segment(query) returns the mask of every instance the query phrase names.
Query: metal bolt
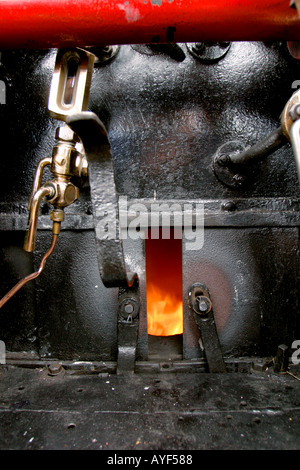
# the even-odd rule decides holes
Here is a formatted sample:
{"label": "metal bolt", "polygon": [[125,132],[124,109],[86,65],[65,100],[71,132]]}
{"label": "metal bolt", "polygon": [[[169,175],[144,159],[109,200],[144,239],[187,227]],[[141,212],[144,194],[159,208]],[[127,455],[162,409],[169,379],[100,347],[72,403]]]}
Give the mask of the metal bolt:
{"label": "metal bolt", "polygon": [[199,42],[197,43],[187,43],[187,48],[192,55],[198,60],[205,63],[213,63],[218,61],[222,59],[227,53],[232,43],[224,42]]}
{"label": "metal bolt", "polygon": [[230,46],[230,42],[219,42],[218,45],[222,48],[226,48]]}
{"label": "metal bolt", "polygon": [[122,317],[126,320],[130,320],[131,321],[137,317],[139,310],[139,304],[137,300],[132,298],[132,297],[129,298],[123,297],[120,302],[120,313]]}
{"label": "metal bolt", "polygon": [[63,368],[61,364],[57,363],[53,363],[48,366],[48,374],[52,376],[58,375],[59,373],[63,371]]}
{"label": "metal bolt", "polygon": [[216,160],[216,163],[221,166],[224,167],[229,165],[230,161],[230,156],[227,154],[222,154],[224,155],[220,155]]}
{"label": "metal bolt", "polygon": [[208,298],[204,296],[198,296],[196,297],[196,301],[198,304],[198,309],[200,314],[204,314],[208,313],[211,309],[212,304],[209,298]]}
{"label": "metal bolt", "polygon": [[195,43],[192,47],[193,51],[198,54],[199,53],[203,52],[206,46],[205,43],[201,42],[199,43]]}
{"label": "metal bolt", "polygon": [[199,310],[204,313],[206,313],[209,307],[207,303],[204,301],[200,301],[199,304]]}
{"label": "metal bolt", "polygon": [[236,204],[232,201],[227,201],[221,204],[221,209],[225,211],[232,212],[230,211],[235,211],[236,209]]}
{"label": "metal bolt", "polygon": [[129,303],[125,305],[124,310],[127,314],[129,314],[133,313],[134,309],[134,306],[131,304]]}

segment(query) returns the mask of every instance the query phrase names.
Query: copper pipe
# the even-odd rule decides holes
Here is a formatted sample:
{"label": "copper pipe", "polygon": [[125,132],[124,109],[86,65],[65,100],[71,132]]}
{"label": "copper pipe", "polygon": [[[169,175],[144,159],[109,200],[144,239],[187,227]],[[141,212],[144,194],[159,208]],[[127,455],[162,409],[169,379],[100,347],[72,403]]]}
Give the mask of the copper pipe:
{"label": "copper pipe", "polygon": [[41,186],[44,168],[48,165],[51,165],[52,159],[51,157],[45,157],[40,161],[36,170],[32,192],[29,200],[28,207],[28,211],[30,211],[32,202],[32,200],[35,194]]}
{"label": "copper pipe", "polygon": [[27,228],[25,237],[24,246],[24,250],[28,252],[33,252],[35,248],[36,237],[38,221],[38,213],[41,202],[43,198],[52,194],[54,189],[50,186],[46,186],[48,187],[43,187],[39,188],[32,199],[31,204],[28,220]]}
{"label": "copper pipe", "polygon": [[36,279],[42,272],[44,269],[46,262],[46,261],[52,253],[56,245],[59,232],[58,228],[56,224],[57,224],[61,225],[57,222],[54,223],[55,228],[53,228],[52,242],[51,243],[50,247],[43,257],[41,261],[39,269],[35,272],[27,276],[18,282],[0,301],[0,308],[20,289],[27,283],[32,280]]}

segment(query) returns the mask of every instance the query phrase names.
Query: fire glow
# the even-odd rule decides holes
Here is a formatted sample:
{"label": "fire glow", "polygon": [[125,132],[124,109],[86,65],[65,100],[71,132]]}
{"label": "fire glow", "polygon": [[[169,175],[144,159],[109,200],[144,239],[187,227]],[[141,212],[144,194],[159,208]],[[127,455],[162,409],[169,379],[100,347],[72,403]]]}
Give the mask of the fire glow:
{"label": "fire glow", "polygon": [[155,336],[169,336],[183,334],[183,317],[182,294],[182,254],[181,249],[182,243],[182,239],[174,239],[171,233],[171,239],[145,239],[146,253],[147,300],[147,324],[148,334]]}

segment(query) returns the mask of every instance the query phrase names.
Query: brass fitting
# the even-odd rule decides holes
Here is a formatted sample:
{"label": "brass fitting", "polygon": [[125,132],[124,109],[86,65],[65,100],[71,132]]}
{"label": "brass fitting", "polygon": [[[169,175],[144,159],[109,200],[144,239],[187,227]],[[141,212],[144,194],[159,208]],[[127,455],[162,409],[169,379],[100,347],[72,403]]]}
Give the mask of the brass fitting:
{"label": "brass fitting", "polygon": [[[53,150],[52,159],[46,158],[41,161],[36,172],[32,192],[28,206],[29,214],[27,227],[24,244],[24,249],[29,252],[33,252],[35,247],[39,208],[42,200],[46,200],[55,207],[52,212],[50,218],[55,222],[62,222],[64,219],[63,209],[76,201],[79,196],[79,189],[71,181],[72,176],[82,176],[82,169],[85,156],[78,151],[75,146],[81,141],[72,130],[67,126],[57,128],[56,135],[58,141]],[[54,178],[41,186],[43,171],[46,165],[50,165]]]}
{"label": "brass fitting", "polygon": [[77,48],[76,49],[64,50],[62,49],[58,51],[50,91],[48,105],[48,109],[51,117],[65,121],[66,117],[77,112],[87,109],[89,97],[92,73],[95,59],[95,55],[83,49]]}
{"label": "brass fitting", "polygon": [[64,208],[74,203],[78,199],[79,195],[79,190],[74,184],[69,181],[68,177],[59,176],[46,184],[53,189],[54,196],[47,201],[56,208]]}
{"label": "brass fitting", "polygon": [[[43,199],[52,204],[54,208],[50,217],[53,222],[53,230],[59,233],[61,223],[64,219],[64,208],[75,202],[79,196],[79,190],[71,178],[82,178],[87,176],[88,165],[84,152],[79,150],[84,148],[79,138],[68,125],[57,127],[56,134],[57,142],[53,148],[52,157],[47,157],[41,160],[36,170],[33,187],[28,206],[29,213],[28,222],[24,245],[24,249],[29,252],[34,252],[38,220],[38,215],[40,204]],[[49,95],[48,110],[51,117],[64,121],[70,115],[87,109],[88,103],[91,79],[95,56],[90,52],[78,48],[58,51]],[[54,177],[42,186],[43,171],[48,164]]]}
{"label": "brass fitting", "polygon": [[69,176],[82,177],[87,175],[87,160],[84,154],[76,148],[81,141],[78,136],[66,125],[57,128],[56,133],[57,144],[54,146],[52,155],[51,168],[52,173],[57,176],[62,175]]}
{"label": "brass fitting", "polygon": [[49,186],[45,186],[38,189],[34,195],[31,201],[27,226],[25,238],[24,243],[24,250],[28,252],[33,252],[35,248],[36,238],[38,219],[38,214],[41,201],[46,197],[50,197],[54,195],[54,189]]}

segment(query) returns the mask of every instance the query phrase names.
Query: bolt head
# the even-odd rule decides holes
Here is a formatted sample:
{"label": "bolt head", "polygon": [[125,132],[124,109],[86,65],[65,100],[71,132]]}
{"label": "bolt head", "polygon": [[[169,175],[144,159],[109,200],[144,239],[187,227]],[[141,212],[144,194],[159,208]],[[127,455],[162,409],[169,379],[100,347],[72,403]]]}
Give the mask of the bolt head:
{"label": "bolt head", "polygon": [[192,47],[193,51],[197,53],[199,53],[203,52],[206,46],[204,46],[206,45],[202,42],[198,43],[195,43]]}
{"label": "bolt head", "polygon": [[119,306],[120,306],[120,312],[121,316],[125,319],[129,319],[128,318],[130,315],[133,320],[137,317],[139,310],[139,305],[138,301],[133,298],[126,298],[126,297],[121,299]]}
{"label": "bolt head", "polygon": [[210,312],[212,306],[212,302],[211,301],[208,297],[204,296],[200,295],[202,296],[197,296],[195,300],[195,308],[196,312],[200,314],[200,315],[204,315]]}
{"label": "bolt head", "polygon": [[209,308],[209,307],[208,303],[204,301],[200,301],[199,304],[199,310],[204,313],[206,313]]}
{"label": "bolt head", "polygon": [[235,211],[236,207],[235,203],[232,201],[227,201],[221,204],[221,209],[228,212]]}
{"label": "bolt head", "polygon": [[129,314],[133,313],[134,309],[134,306],[131,304],[129,303],[124,306],[124,311],[128,314]]}
{"label": "bolt head", "polygon": [[64,370],[61,364],[57,363],[53,363],[48,366],[48,374],[52,376],[57,375]]}

